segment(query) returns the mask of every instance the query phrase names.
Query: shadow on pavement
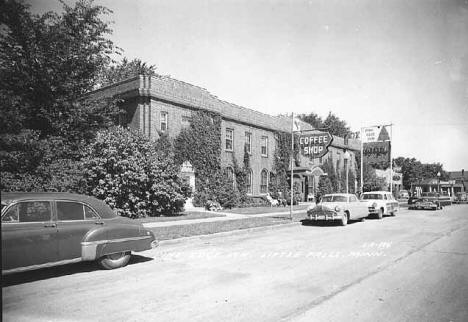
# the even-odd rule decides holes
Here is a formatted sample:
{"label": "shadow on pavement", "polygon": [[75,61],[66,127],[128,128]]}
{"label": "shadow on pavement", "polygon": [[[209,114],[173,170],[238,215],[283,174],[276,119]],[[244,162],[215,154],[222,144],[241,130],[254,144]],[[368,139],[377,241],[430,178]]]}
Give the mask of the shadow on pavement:
{"label": "shadow on pavement", "polygon": [[[315,226],[324,227],[337,226],[341,226],[339,222],[340,221],[317,221],[305,219],[299,221],[304,225],[302,226]],[[355,223],[360,222],[360,220],[350,220],[349,222],[348,220],[348,225],[351,225]]]}
{"label": "shadow on pavement", "polygon": [[[97,263],[92,261],[87,261],[71,264],[63,265],[52,267],[35,270],[7,275],[2,275],[2,288],[4,287],[16,285],[59,277],[76,274],[85,273],[101,270]],[[133,254],[128,264],[128,265],[132,265],[155,260],[152,258]]]}

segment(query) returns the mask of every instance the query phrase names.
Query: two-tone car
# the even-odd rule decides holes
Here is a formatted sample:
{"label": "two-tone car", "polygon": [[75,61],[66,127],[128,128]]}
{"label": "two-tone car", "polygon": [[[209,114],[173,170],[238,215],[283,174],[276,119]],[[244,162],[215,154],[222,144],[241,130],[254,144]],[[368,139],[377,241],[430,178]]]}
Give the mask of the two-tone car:
{"label": "two-tone car", "polygon": [[128,263],[132,252],[145,251],[157,246],[155,235],[138,223],[130,219],[119,216],[104,202],[95,198],[82,195],[66,193],[46,193],[1,193],[2,266],[2,274],[5,274],[82,261],[97,261],[103,269],[112,269],[124,266]]}
{"label": "two-tone car", "polygon": [[347,225],[348,221],[353,220],[362,220],[368,216],[366,205],[360,202],[356,195],[353,194],[338,193],[334,194],[327,194],[323,196],[318,204],[309,206],[307,210],[307,215],[306,220],[313,221],[338,221],[342,226]]}
{"label": "two-tone car", "polygon": [[361,199],[367,205],[368,211],[369,216],[375,216],[380,219],[382,219],[384,215],[389,215],[394,216],[399,210],[399,203],[394,197],[391,192],[385,191],[375,191],[371,192],[366,192],[362,194]]}
{"label": "two-tone car", "polygon": [[413,201],[413,203],[407,207],[411,210],[435,210],[442,209],[442,206],[440,202],[439,202],[435,199],[424,197],[423,197]]}

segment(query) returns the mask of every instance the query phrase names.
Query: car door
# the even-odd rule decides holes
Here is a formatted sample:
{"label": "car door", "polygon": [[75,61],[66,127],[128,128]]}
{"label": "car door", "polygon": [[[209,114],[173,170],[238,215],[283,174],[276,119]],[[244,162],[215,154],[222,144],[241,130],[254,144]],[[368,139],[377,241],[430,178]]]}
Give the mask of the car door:
{"label": "car door", "polygon": [[67,260],[81,258],[81,243],[85,235],[91,230],[104,225],[103,222],[95,211],[89,206],[79,202],[66,200],[62,201],[56,200],[57,217],[58,239],[59,260]]}
{"label": "car door", "polygon": [[367,206],[363,203],[361,203],[357,197],[355,195],[351,195],[350,197],[349,195],[349,208],[351,213],[351,217],[352,219],[356,219],[361,218],[367,216]]}
{"label": "car door", "polygon": [[2,270],[7,270],[55,262],[58,260],[57,228],[52,209],[53,204],[51,201],[39,200],[33,201],[22,201],[9,206],[2,215]]}

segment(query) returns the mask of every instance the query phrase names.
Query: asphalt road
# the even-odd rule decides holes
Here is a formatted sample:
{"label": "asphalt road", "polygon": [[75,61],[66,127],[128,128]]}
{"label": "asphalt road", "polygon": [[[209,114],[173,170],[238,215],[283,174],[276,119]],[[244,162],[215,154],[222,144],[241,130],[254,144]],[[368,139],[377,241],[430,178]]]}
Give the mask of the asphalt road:
{"label": "asphalt road", "polygon": [[468,205],[455,205],[440,211],[412,211],[404,210],[395,217],[352,223],[345,227],[330,225],[298,225],[240,234],[187,240],[180,243],[163,245],[157,249],[138,254],[127,267],[112,271],[103,271],[88,262],[4,277],[2,281],[3,321],[269,321],[468,321]]}

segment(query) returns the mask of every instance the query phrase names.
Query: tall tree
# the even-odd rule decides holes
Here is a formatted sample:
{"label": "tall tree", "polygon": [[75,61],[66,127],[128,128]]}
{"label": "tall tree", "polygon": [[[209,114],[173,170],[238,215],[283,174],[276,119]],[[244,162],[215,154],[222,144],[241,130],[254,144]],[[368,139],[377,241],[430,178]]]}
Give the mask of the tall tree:
{"label": "tall tree", "polygon": [[104,7],[95,5],[89,0],[80,0],[72,7],[63,2],[63,14],[48,12],[42,15],[34,15],[29,12],[29,7],[15,0],[8,0],[4,2],[2,13],[2,30],[0,38],[0,96],[2,109],[1,132],[6,133],[16,132],[25,128],[39,131],[41,136],[58,134],[65,129],[73,127],[78,123],[88,122],[86,117],[82,117],[89,109],[83,109],[79,102],[83,95],[93,89],[99,73],[111,60],[110,56],[116,50],[111,40],[105,37],[112,32],[108,24],[101,19],[101,15],[107,15],[110,11]]}

